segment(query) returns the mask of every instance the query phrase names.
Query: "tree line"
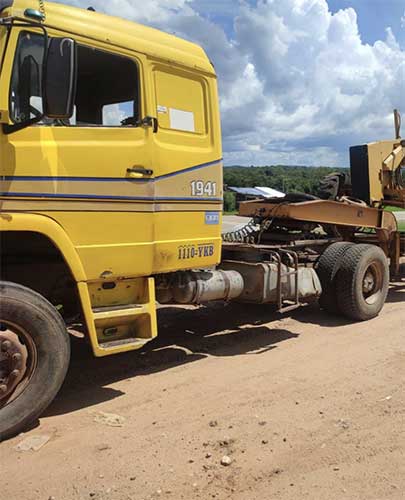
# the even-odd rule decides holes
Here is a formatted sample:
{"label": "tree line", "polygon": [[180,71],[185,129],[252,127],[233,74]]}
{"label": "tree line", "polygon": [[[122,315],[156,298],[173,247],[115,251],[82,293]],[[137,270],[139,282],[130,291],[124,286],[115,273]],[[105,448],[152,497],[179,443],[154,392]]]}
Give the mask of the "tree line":
{"label": "tree line", "polygon": [[320,182],[323,178],[334,172],[344,172],[348,169],[341,168],[319,167],[291,166],[275,165],[274,166],[254,167],[231,166],[224,168],[225,204],[224,210],[231,213],[236,207],[235,196],[231,193],[226,193],[227,186],[238,187],[270,187],[284,193],[299,192],[318,195]]}

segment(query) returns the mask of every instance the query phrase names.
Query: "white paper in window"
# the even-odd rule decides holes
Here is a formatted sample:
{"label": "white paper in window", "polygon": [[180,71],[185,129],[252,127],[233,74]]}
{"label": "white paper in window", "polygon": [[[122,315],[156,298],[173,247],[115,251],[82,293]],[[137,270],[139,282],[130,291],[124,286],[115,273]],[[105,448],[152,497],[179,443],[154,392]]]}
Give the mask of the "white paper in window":
{"label": "white paper in window", "polygon": [[195,126],[194,113],[180,110],[172,108],[171,107],[169,111],[170,119],[170,128],[190,132],[195,132]]}

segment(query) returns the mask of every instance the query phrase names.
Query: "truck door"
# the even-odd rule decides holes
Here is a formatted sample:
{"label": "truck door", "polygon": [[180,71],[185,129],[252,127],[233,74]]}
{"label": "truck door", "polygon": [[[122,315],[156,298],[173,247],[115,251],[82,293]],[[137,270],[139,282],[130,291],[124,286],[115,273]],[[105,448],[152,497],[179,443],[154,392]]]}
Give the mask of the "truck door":
{"label": "truck door", "polygon": [[[112,276],[147,275],[152,271],[153,209],[154,188],[151,149],[152,129],[137,124],[145,114],[146,97],[143,59],[124,50],[117,52],[92,42],[78,44],[78,69],[77,92],[74,117],[68,122],[45,119],[37,124],[5,136],[2,167],[4,177],[2,209],[42,212],[57,220],[69,235],[81,257],[89,279],[97,279],[106,273]],[[42,34],[13,28],[5,63],[11,68],[10,105],[11,120],[15,123],[23,121],[27,115],[26,107],[20,98],[25,65],[29,59],[38,74],[30,73],[38,90],[30,96],[28,113],[42,113],[41,78],[42,59],[39,48]]]}
{"label": "truck door", "polygon": [[[156,261],[158,270],[167,270],[171,268],[183,268],[211,266],[219,262],[221,246],[222,186],[222,155],[216,80],[214,71],[210,74],[157,62],[152,64],[154,92],[154,102],[159,124],[158,132],[153,135],[154,167],[156,174],[155,192],[156,200],[155,229],[157,243]],[[176,225],[172,224],[175,217]]]}

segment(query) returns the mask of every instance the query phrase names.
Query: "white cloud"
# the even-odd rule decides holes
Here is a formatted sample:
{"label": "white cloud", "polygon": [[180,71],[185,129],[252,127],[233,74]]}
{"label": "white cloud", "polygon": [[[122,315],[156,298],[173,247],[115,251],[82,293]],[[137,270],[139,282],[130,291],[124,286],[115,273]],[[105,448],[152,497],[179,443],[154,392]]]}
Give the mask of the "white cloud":
{"label": "white cloud", "polygon": [[[332,14],[326,0],[257,0],[256,4],[226,0],[219,4],[211,0],[111,0],[107,3],[102,0],[70,0],[77,5],[90,3],[98,10],[146,23],[200,43],[213,61],[219,75],[224,141],[224,153],[227,163],[249,164],[254,163],[268,164],[275,163],[347,165],[349,145],[393,136],[391,113],[394,107],[400,108],[405,101],[405,52],[401,50],[392,30],[387,26],[385,40],[377,41],[373,46],[363,43],[359,31],[356,12],[352,7]],[[213,21],[216,14],[226,18],[234,27],[231,35],[226,33],[223,27]]]}
{"label": "white cloud", "polygon": [[121,108],[119,104],[108,105],[104,106],[103,113],[103,124],[109,126],[119,126],[122,120],[129,115]]}
{"label": "white cloud", "polygon": [[[340,164],[340,155],[334,149],[325,147],[315,147],[307,150],[294,148],[294,149],[283,151],[277,148],[273,151],[265,150],[259,145],[256,147],[248,145],[243,151],[237,151],[225,152],[224,157],[225,163],[231,165],[267,165],[271,164],[276,165],[304,165],[309,166],[314,165],[323,166],[327,166],[331,165],[336,166]],[[269,156],[271,156],[271,162],[269,162]],[[316,160],[314,163],[314,157]]]}
{"label": "white cloud", "polygon": [[[312,163],[326,163],[318,161],[320,146],[341,141],[340,136],[352,141],[364,141],[381,138],[392,133],[386,126],[386,117],[394,107],[399,107],[405,96],[404,80],[405,54],[400,49],[391,30],[387,29],[387,39],[372,46],[362,43],[358,29],[356,12],[352,9],[342,10],[332,15],[325,0],[285,0],[281,1],[259,1],[256,7],[245,6],[236,22],[236,38],[241,49],[252,62],[265,89],[265,106],[259,114],[260,122],[259,132],[264,139],[270,138],[269,147],[273,139],[284,141],[286,146],[297,143],[297,154],[299,145],[306,142],[316,144]],[[340,144],[338,160],[333,154],[330,161],[345,162],[346,156]]]}

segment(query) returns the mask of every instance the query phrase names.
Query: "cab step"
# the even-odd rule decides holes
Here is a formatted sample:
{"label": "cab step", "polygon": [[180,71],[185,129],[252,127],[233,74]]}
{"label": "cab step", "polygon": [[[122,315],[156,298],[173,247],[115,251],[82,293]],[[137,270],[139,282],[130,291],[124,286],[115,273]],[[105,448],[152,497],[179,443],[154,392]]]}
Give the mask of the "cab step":
{"label": "cab step", "polygon": [[106,342],[102,343],[102,348],[105,349],[112,349],[125,346],[128,347],[128,346],[134,348],[134,349],[138,349],[142,347],[147,343],[151,340],[150,339],[132,338],[126,338],[128,339],[124,339]]}
{"label": "cab step", "polygon": [[102,307],[92,308],[93,314],[95,322],[99,321],[111,319],[121,319],[142,314],[147,313],[149,309],[149,305],[140,305],[132,304],[127,306]]}
{"label": "cab step", "polygon": [[82,303],[86,305],[85,315],[94,354],[99,357],[140,349],[148,342],[157,336],[157,325],[155,291],[154,278],[133,278],[135,279],[118,281],[107,287],[103,287],[103,282],[79,283],[79,292],[82,299]]}

